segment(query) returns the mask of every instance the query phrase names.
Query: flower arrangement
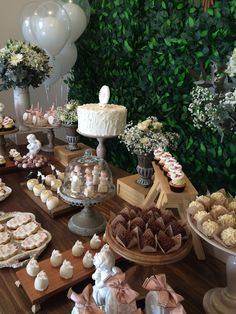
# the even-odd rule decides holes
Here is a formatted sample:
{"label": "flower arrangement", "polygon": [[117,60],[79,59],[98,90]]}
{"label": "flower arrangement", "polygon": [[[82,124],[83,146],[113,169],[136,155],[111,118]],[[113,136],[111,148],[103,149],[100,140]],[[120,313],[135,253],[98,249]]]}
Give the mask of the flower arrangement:
{"label": "flower arrangement", "polygon": [[77,111],[77,107],[80,105],[79,101],[75,100],[70,100],[65,106],[57,108],[57,112],[56,117],[60,124],[67,126],[66,125],[71,125],[76,124],[78,121]]}
{"label": "flower arrangement", "polygon": [[213,131],[217,131],[222,135],[226,132],[231,131],[236,132],[236,58],[236,48],[235,48],[226,68],[222,73],[218,70],[218,66],[214,63],[212,64],[211,71],[211,75],[210,79],[204,78],[195,82],[196,86],[191,91],[192,101],[188,108],[193,119],[193,125],[199,129],[206,127]]}
{"label": "flower arrangement", "polygon": [[132,121],[126,125],[124,132],[119,136],[120,141],[125,144],[128,150],[133,153],[142,154],[148,154],[153,152],[156,148],[160,147],[164,149],[168,146],[173,148],[177,142],[178,135],[176,133],[164,132],[162,131],[163,127],[163,124],[159,122],[156,117],[151,116],[145,120],[135,125],[134,126]]}
{"label": "flower arrangement", "polygon": [[40,48],[35,45],[16,40],[9,39],[3,49],[0,49],[0,77],[2,81],[2,84],[0,84],[0,90],[4,90],[17,87],[24,88],[28,86],[38,87],[48,76],[51,68],[49,65],[49,56]]}

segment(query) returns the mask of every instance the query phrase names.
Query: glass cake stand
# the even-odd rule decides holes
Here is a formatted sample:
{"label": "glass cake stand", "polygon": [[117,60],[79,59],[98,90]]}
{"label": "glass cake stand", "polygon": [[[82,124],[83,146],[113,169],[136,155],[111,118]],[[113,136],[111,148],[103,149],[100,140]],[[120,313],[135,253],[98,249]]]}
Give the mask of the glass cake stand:
{"label": "glass cake stand", "polygon": [[93,207],[96,205],[109,199],[114,196],[115,192],[115,185],[111,185],[107,193],[102,194],[102,193],[97,194],[96,198],[91,198],[85,197],[77,198],[73,197],[73,193],[70,195],[63,193],[61,187],[58,192],[63,201],[74,206],[78,206],[83,207],[82,211],[76,214],[71,217],[68,223],[69,230],[74,233],[83,236],[92,236],[96,233],[97,234],[101,233],[105,230],[106,226],[106,220],[104,216],[98,211]]}
{"label": "glass cake stand", "polygon": [[207,314],[236,314],[236,248],[232,249],[227,248],[222,245],[214,240],[211,239],[206,236],[200,231],[192,220],[190,215],[188,212],[187,216],[188,222],[192,229],[203,239],[211,245],[219,249],[224,252],[229,254],[226,265],[226,269],[227,287],[221,287],[214,288],[208,291],[204,296],[203,302],[203,306]]}

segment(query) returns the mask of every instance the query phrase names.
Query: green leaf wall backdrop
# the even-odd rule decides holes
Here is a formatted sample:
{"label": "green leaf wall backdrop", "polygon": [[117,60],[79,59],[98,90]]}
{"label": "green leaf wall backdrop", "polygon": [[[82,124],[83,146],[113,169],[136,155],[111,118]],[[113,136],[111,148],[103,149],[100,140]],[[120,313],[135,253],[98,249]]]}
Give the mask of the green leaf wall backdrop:
{"label": "green leaf wall backdrop", "polygon": [[[167,125],[168,130],[180,133],[180,141],[178,149],[174,154],[183,166],[184,170],[200,193],[205,193],[207,189],[211,191],[224,187],[231,193],[236,194],[236,136],[231,134],[225,135],[223,142],[218,134],[205,130],[200,131],[194,128],[187,108],[190,101],[190,91],[193,85],[193,80],[190,74],[191,69],[200,70],[200,65],[209,70],[211,59],[221,64],[226,63],[236,43],[236,1],[219,0],[215,1],[214,6],[203,12],[200,0],[186,1],[173,0],[169,1],[139,0],[125,0],[101,1],[90,0],[92,11],[90,23],[86,31],[77,43],[78,53],[78,60],[73,69],[73,78],[69,81],[70,91],[69,97],[77,99],[82,103],[98,102],[98,93],[101,86],[105,84],[110,86],[112,95],[110,102],[125,105],[128,110],[128,120],[138,121],[152,115],[156,116]],[[136,157],[129,154],[124,146],[117,139],[107,141],[108,155],[108,160],[126,170],[135,171]]]}

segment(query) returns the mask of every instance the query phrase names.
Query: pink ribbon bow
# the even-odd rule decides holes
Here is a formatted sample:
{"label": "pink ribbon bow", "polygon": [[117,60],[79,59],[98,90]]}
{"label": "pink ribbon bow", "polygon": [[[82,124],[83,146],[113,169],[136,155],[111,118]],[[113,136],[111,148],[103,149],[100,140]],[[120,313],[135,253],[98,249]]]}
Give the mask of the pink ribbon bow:
{"label": "pink ribbon bow", "polygon": [[144,289],[157,291],[158,297],[158,301],[161,306],[165,308],[171,308],[170,314],[186,314],[186,313],[183,307],[183,306],[179,303],[185,299],[180,295],[174,292],[174,291],[167,283],[165,274],[160,274],[158,275],[154,275],[144,281],[143,285]]}
{"label": "pink ribbon bow", "polygon": [[75,293],[71,288],[68,293],[68,297],[78,305],[80,305],[84,307],[84,314],[105,314],[104,311],[100,310],[96,305],[94,302],[92,295],[92,293],[93,289],[91,283],[84,288],[84,289],[81,294],[79,294]]}
{"label": "pink ribbon bow", "polygon": [[125,283],[125,273],[117,273],[117,274],[113,276],[108,278],[105,282],[105,284],[109,287],[116,289],[117,289],[116,296],[118,301],[123,304],[129,304],[135,300],[139,294],[135,291],[131,289],[127,283]]}

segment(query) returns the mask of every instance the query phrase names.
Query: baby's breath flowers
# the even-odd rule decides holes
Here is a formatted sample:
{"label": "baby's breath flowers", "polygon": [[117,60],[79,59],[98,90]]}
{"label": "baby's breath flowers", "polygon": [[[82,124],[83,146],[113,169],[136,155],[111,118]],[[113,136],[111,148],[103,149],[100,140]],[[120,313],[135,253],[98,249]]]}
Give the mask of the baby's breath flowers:
{"label": "baby's breath flowers", "polygon": [[232,55],[229,60],[226,71],[222,73],[218,73],[218,69],[216,64],[212,64],[212,75],[211,79],[207,81],[201,80],[196,82],[196,86],[191,90],[192,101],[188,108],[193,119],[193,124],[196,128],[200,129],[205,127],[210,129],[213,131],[218,131],[222,136],[226,132],[236,132],[236,87],[235,89],[236,81],[235,77],[236,75],[236,48],[235,48]]}
{"label": "baby's breath flowers", "polygon": [[0,90],[4,90],[17,87],[24,88],[30,86],[34,87],[38,87],[49,75],[50,70],[49,61],[49,57],[46,52],[37,46],[26,43],[21,41],[15,40],[10,39],[2,49],[0,49],[0,79],[3,81],[0,85]]}
{"label": "baby's breath flowers", "polygon": [[151,153],[158,147],[164,148],[172,146],[173,149],[177,141],[178,135],[175,133],[163,132],[163,124],[159,122],[156,117],[151,116],[145,120],[135,125],[131,122],[127,124],[123,133],[119,135],[120,141],[125,144],[128,150],[133,153],[142,154],[147,154]]}

